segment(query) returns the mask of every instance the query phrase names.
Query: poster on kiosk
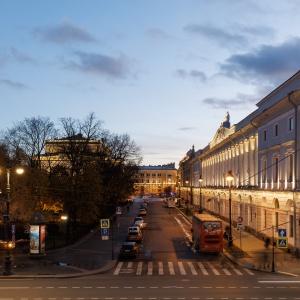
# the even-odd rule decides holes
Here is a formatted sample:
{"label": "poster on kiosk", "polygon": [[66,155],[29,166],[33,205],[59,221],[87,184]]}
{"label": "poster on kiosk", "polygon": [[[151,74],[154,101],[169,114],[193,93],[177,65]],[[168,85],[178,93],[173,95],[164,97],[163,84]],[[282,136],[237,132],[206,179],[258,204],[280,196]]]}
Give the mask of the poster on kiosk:
{"label": "poster on kiosk", "polygon": [[45,254],[45,225],[30,225],[30,254],[35,255],[41,255]]}

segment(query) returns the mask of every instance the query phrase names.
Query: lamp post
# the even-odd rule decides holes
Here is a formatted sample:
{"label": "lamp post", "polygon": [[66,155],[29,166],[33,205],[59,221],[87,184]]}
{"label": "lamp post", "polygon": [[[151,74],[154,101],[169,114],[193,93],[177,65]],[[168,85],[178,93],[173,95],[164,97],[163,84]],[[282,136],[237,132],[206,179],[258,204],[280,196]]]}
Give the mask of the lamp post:
{"label": "lamp post", "polygon": [[231,194],[231,186],[234,179],[234,177],[231,170],[227,172],[226,179],[227,183],[228,181],[229,193],[229,229],[228,242],[228,246],[231,247],[232,247],[233,242],[232,233],[232,213],[231,208],[232,210],[232,206],[231,201],[232,203]]}
{"label": "lamp post", "polygon": [[[4,268],[3,275],[12,275],[12,272],[11,267],[12,269],[11,251],[14,247],[15,246],[13,242],[11,241],[10,232],[10,190],[11,192],[10,181],[11,169],[7,167],[6,172],[6,190],[7,194],[5,212],[3,216],[4,225],[5,231],[5,238],[6,252],[4,260]],[[15,170],[16,174],[21,175],[25,172],[23,168],[16,168]]]}
{"label": "lamp post", "polygon": [[199,206],[199,213],[202,213],[203,212],[202,203],[202,181],[203,183],[202,175],[200,175],[199,182],[200,193]]}

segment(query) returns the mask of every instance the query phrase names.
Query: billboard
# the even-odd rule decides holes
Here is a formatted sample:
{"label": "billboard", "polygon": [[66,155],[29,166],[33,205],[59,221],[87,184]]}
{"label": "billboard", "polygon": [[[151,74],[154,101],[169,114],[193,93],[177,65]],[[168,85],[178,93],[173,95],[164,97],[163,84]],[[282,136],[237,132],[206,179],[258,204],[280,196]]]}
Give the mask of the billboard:
{"label": "billboard", "polygon": [[40,234],[39,225],[30,225],[30,254],[39,254],[40,252]]}

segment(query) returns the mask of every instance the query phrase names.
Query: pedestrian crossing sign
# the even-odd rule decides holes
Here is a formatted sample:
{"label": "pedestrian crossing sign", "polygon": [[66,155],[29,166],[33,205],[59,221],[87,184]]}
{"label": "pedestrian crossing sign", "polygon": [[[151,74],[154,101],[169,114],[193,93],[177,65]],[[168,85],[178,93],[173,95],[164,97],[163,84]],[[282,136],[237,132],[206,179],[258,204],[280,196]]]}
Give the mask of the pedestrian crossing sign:
{"label": "pedestrian crossing sign", "polygon": [[106,229],[110,228],[110,220],[108,219],[101,219],[100,222],[100,227],[102,228],[106,228]]}
{"label": "pedestrian crossing sign", "polygon": [[288,246],[288,242],[287,238],[279,238],[277,241],[277,248],[287,248]]}

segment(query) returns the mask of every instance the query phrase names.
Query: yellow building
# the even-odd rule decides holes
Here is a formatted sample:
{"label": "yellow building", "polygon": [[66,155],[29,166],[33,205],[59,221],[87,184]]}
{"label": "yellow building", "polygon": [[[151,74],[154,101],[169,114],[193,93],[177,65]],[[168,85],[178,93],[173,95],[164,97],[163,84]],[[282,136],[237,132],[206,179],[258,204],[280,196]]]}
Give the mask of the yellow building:
{"label": "yellow building", "polygon": [[171,187],[171,192],[175,192],[176,185],[177,181],[177,171],[175,167],[175,163],[169,163],[171,164],[153,166],[149,165],[150,166],[140,166],[138,173],[136,176],[134,187],[135,187],[135,193],[141,195],[153,194],[157,195],[164,192],[166,187]]}

